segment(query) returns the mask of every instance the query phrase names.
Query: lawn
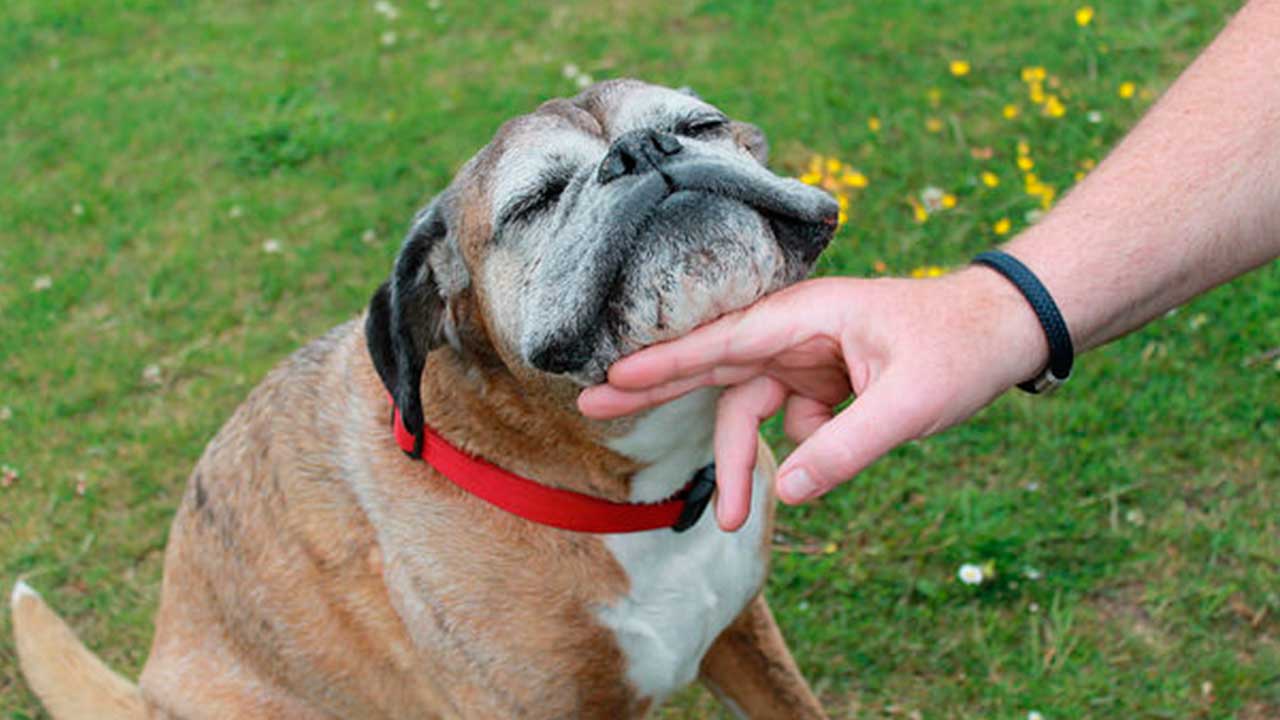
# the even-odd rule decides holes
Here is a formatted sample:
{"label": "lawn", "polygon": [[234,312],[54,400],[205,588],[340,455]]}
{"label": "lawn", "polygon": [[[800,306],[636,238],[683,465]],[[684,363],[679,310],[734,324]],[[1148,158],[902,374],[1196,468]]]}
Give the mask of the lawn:
{"label": "lawn", "polygon": [[[1223,24],[1238,0],[1116,0],[1081,6],[1049,0],[814,2],[685,0],[669,3],[583,2],[316,2],[8,0],[0,8],[0,509],[0,586],[25,575],[110,665],[135,677],[149,648],[168,523],[201,448],[269,368],[311,338],[358,313],[390,265],[408,219],[507,118],[575,90],[580,77],[632,76],[693,89],[770,135],[774,168],[844,195],[848,218],[820,265],[822,274],[868,275],[942,272],[1022,229],[1103,156]],[[969,718],[1280,718],[1280,281],[1277,262],[1081,360],[1071,385],[1050,400],[1011,394],[961,428],[900,449],[818,505],[782,510],[769,596],[800,663],[834,717]],[[17,674],[7,614],[0,622],[0,718],[45,717]],[[722,717],[706,693],[691,689],[660,714],[666,718]],[[985,565],[992,577],[973,587],[956,579],[962,563]]]}

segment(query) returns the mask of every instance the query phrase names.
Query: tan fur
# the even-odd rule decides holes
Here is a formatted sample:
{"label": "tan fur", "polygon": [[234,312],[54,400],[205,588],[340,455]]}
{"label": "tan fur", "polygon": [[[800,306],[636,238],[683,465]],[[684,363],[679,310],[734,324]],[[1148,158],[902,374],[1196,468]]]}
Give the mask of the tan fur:
{"label": "tan fur", "polygon": [[[626,689],[622,656],[589,609],[625,593],[627,581],[597,538],[538,526],[497,512],[403,455],[387,432],[388,403],[364,352],[360,326],[351,322],[310,346],[268,376],[215,438],[196,467],[171,533],[155,640],[140,685],[153,717],[211,718],[594,717],[641,717],[649,707]],[[497,376],[466,372],[448,352],[438,355],[424,385],[430,422],[460,445],[519,471],[542,474],[576,466],[574,485],[619,493],[633,465],[566,430],[571,418],[529,424],[521,394]],[[57,720],[114,715],[84,715],[84,708],[131,698],[130,712],[142,713],[139,695],[86,651],[39,600],[15,607],[15,628],[29,681]],[[439,576],[456,580],[441,600],[453,606],[447,626],[434,628],[446,638],[429,654],[416,644],[391,601],[387,554],[341,473],[362,464],[382,499],[404,509],[405,524],[394,532],[407,547],[430,549]],[[768,717],[778,698],[808,698],[801,706],[816,706],[760,599],[714,645],[702,669],[706,680],[754,717]],[[555,705],[546,683],[572,683],[580,689],[572,706]],[[48,658],[60,653],[93,672],[72,671]],[[536,681],[529,680],[531,666],[554,670]],[[344,397],[336,413],[321,398]],[[761,449],[762,468],[773,466],[767,450]],[[525,418],[521,432],[502,430]]]}
{"label": "tan fur", "polygon": [[[15,593],[11,611],[18,655],[22,670],[31,688],[41,699],[49,713],[59,720],[142,720],[148,717],[145,705],[137,688],[108,668],[81,643],[70,628],[33,592]],[[75,682],[67,682],[67,678],[75,678]]]}
{"label": "tan fur", "polygon": [[[270,376],[213,442],[195,472],[171,534],[157,635],[141,684],[149,701],[184,717],[326,717],[294,706],[299,695],[336,717],[400,717],[423,716],[502,717],[534,711],[545,716],[619,717],[640,707],[621,682],[622,658],[588,608],[624,593],[626,582],[597,538],[543,528],[496,511],[436,476],[429,466],[404,457],[386,428],[389,405],[365,354],[358,324],[344,326]],[[424,389],[434,426],[461,446],[527,472],[571,467],[598,468],[581,475],[615,487],[631,463],[554,437],[556,424],[546,426],[543,437],[503,432],[503,423],[520,417],[521,400],[504,383],[480,374],[470,376],[441,353],[428,371]],[[433,576],[412,575],[407,582],[431,583],[443,576],[441,642],[428,655],[406,630],[389,594],[397,580],[383,581],[400,552],[387,553],[347,485],[337,480],[342,468],[360,468],[378,483],[367,503],[395,507],[406,522],[395,543],[431,553]],[[532,703],[550,684],[570,682],[585,688],[573,708]],[[318,399],[346,395],[343,416],[329,416]],[[483,658],[510,652],[515,627],[520,656],[495,667]],[[554,671],[555,678],[529,672],[528,661]]]}
{"label": "tan fur", "polygon": [[[195,720],[233,718],[639,718],[651,708],[627,680],[627,660],[611,630],[601,624],[597,611],[627,595],[629,579],[601,538],[541,526],[506,514],[463,492],[427,465],[407,458],[395,443],[389,425],[390,402],[366,349],[363,322],[353,320],[305,347],[268,374],[209,444],[193,471],[170,533],[155,637],[137,689],[107,670],[38,599],[17,602],[14,626],[28,679],[56,719],[169,717]],[[574,388],[522,366],[491,330],[485,289],[474,284],[448,305],[461,345],[430,351],[420,385],[427,423],[454,445],[518,474],[553,485],[614,500],[626,500],[638,464],[606,448],[602,433],[620,433],[630,421],[593,426],[574,410]],[[763,600],[758,597],[719,638],[701,666],[705,680],[752,717],[779,717],[783,707],[821,718],[821,711],[798,672]],[[470,268],[483,267],[491,233],[487,173],[503,137],[463,171],[457,240]],[[772,476],[773,458],[762,447],[759,467]]]}

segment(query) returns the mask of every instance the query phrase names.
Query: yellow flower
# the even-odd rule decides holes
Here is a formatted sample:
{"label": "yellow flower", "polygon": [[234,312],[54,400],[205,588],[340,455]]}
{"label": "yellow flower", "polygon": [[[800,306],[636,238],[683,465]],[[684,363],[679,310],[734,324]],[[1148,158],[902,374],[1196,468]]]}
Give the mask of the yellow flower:
{"label": "yellow flower", "polygon": [[1036,105],[1042,104],[1046,101],[1046,97],[1042,83],[1037,81],[1030,84],[1028,98]]}
{"label": "yellow flower", "polygon": [[1035,165],[1033,160],[1027,155],[1020,155],[1017,159],[1017,167],[1024,172],[1030,171]]}
{"label": "yellow flower", "polygon": [[1044,209],[1049,209],[1056,195],[1056,190],[1051,186],[1041,182],[1035,174],[1028,174],[1025,179],[1025,190],[1027,195],[1039,198]]}
{"label": "yellow flower", "polygon": [[1020,156],[1026,156],[1030,154],[1030,147],[1028,142],[1024,140],[1019,140],[1017,144],[1017,154]]}
{"label": "yellow flower", "polygon": [[1008,233],[1011,228],[1011,222],[1007,217],[997,220],[992,227],[996,235],[1002,236]]}
{"label": "yellow flower", "polygon": [[1044,113],[1051,118],[1062,118],[1066,113],[1066,108],[1059,98],[1055,95],[1049,95],[1044,106]]}
{"label": "yellow flower", "polygon": [[940,105],[942,97],[942,91],[938,88],[934,87],[929,89],[926,94],[927,100],[932,107],[937,107]]}
{"label": "yellow flower", "polygon": [[801,182],[807,185],[816,185],[821,181],[822,177],[820,173],[812,172],[807,172],[800,177]]}
{"label": "yellow flower", "polygon": [[1092,6],[1086,5],[1076,10],[1075,15],[1075,22],[1081,27],[1088,26],[1093,20],[1096,12]]}
{"label": "yellow flower", "polygon": [[1056,196],[1056,191],[1052,186],[1044,185],[1040,193],[1042,207],[1046,210],[1050,209]]}
{"label": "yellow flower", "polygon": [[1085,175],[1084,171],[1077,171],[1074,175],[1074,179],[1077,183],[1084,179]]}
{"label": "yellow flower", "polygon": [[828,158],[825,163],[825,169],[828,174],[834,174],[838,172],[842,169],[842,163],[838,160],[834,158]]}
{"label": "yellow flower", "polygon": [[848,219],[848,213],[844,210],[840,210],[838,213],[838,225],[842,225],[846,223]]}
{"label": "yellow flower", "polygon": [[984,185],[991,188],[999,187],[1000,179],[995,173],[988,171],[981,172],[981,180]]}
{"label": "yellow flower", "polygon": [[1080,162],[1080,167],[1085,170],[1089,170],[1093,169],[1096,165],[1096,161],[1091,158],[1086,158]]}
{"label": "yellow flower", "polygon": [[1042,82],[1046,78],[1047,73],[1044,67],[1040,66],[1028,66],[1021,69],[1021,78],[1024,83]]}
{"label": "yellow flower", "polygon": [[943,129],[943,121],[936,117],[928,117],[925,124],[927,130],[932,133],[940,133]]}
{"label": "yellow flower", "polygon": [[847,186],[860,189],[868,186],[869,182],[867,177],[861,172],[855,170],[853,171],[846,171],[841,178],[841,182]]}
{"label": "yellow flower", "polygon": [[945,193],[941,199],[941,205],[943,209],[952,209],[956,206],[958,201],[956,195],[949,193]]}
{"label": "yellow flower", "polygon": [[949,67],[951,74],[956,77],[962,77],[968,75],[971,69],[971,65],[968,60],[956,59],[950,62]]}
{"label": "yellow flower", "polygon": [[911,272],[911,277],[917,279],[937,277],[941,276],[945,274],[945,269],[935,265],[929,265],[915,268]]}
{"label": "yellow flower", "polygon": [[868,118],[867,123],[868,128],[872,133],[876,133],[880,132],[882,125],[881,120],[877,117],[873,116]]}
{"label": "yellow flower", "polygon": [[843,211],[848,210],[850,202],[848,196],[844,194],[838,194],[837,197],[838,205],[840,210]]}
{"label": "yellow flower", "polygon": [[1002,114],[1005,119],[1010,120],[1017,118],[1020,113],[1018,106],[1013,104],[1006,104],[1002,110]]}
{"label": "yellow flower", "polygon": [[1129,99],[1134,96],[1136,89],[1136,84],[1130,81],[1125,81],[1120,84],[1117,91],[1119,96],[1123,99]]}
{"label": "yellow flower", "polygon": [[912,207],[913,215],[913,219],[918,223],[925,223],[928,219],[929,215],[925,208],[913,197],[908,197],[908,201]]}

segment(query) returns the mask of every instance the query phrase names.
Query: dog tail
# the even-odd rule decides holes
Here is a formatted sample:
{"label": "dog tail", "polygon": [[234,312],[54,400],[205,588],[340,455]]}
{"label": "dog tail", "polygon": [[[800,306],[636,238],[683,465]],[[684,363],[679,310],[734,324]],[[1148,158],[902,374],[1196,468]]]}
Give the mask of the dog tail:
{"label": "dog tail", "polygon": [[29,685],[55,720],[143,720],[149,716],[139,688],[111,670],[82,644],[68,625],[48,607],[39,594],[24,582],[20,580],[14,588],[11,599],[13,628],[20,665]]}

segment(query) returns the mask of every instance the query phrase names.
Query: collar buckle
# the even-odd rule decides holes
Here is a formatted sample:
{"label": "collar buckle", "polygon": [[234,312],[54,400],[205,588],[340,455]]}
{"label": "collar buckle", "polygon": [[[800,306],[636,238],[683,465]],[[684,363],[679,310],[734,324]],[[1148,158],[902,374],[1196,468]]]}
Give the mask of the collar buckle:
{"label": "collar buckle", "polygon": [[683,507],[676,521],[671,527],[676,533],[681,533],[696,525],[705,511],[716,489],[715,466],[714,462],[705,466],[698,471],[683,495]]}

